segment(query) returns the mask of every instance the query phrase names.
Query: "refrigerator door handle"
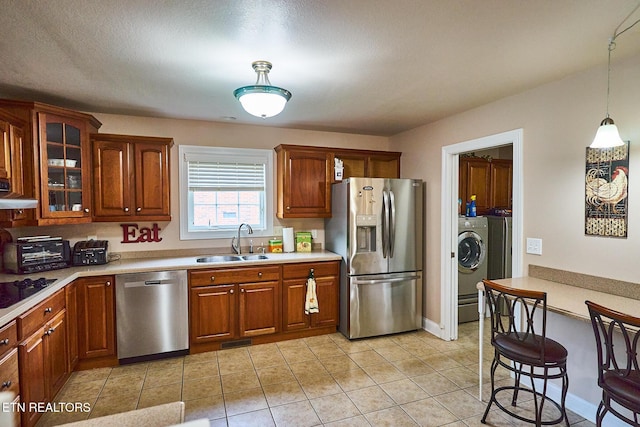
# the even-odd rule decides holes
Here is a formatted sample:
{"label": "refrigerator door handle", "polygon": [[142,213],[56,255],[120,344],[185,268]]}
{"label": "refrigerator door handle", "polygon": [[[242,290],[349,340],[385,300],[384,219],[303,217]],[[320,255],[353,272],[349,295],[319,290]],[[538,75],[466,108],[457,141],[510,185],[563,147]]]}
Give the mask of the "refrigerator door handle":
{"label": "refrigerator door handle", "polygon": [[383,283],[394,283],[420,279],[420,275],[414,275],[410,276],[398,277],[393,278],[383,279],[356,279],[352,282],[357,285],[371,285]]}
{"label": "refrigerator door handle", "polygon": [[389,226],[390,228],[389,219],[389,210],[388,212],[389,204],[389,195],[387,190],[383,190],[382,216],[382,244],[383,258],[387,259],[388,254],[389,238]]}
{"label": "refrigerator door handle", "polygon": [[395,197],[393,191],[389,190],[389,219],[390,225],[388,234],[389,246],[389,257],[393,258],[394,254],[395,240],[396,216],[395,207]]}

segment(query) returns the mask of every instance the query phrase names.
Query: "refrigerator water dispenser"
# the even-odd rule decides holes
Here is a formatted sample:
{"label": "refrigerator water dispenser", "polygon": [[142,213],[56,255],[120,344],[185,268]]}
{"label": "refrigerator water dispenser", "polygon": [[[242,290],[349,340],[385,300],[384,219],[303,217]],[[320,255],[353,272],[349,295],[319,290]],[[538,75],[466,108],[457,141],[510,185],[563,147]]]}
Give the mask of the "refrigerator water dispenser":
{"label": "refrigerator water dispenser", "polygon": [[377,219],[375,215],[356,215],[356,250],[358,253],[365,252],[376,252],[376,231]]}

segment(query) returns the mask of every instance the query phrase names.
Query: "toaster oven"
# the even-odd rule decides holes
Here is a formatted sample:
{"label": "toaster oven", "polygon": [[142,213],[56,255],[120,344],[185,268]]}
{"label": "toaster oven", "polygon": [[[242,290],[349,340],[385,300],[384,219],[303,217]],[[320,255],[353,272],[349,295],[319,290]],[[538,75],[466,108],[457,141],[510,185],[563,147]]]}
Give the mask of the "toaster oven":
{"label": "toaster oven", "polygon": [[42,236],[32,237],[20,238],[15,242],[5,244],[3,251],[3,258],[4,268],[6,272],[22,274],[32,273],[57,269],[69,267],[71,260],[70,248],[69,241],[58,237]]}

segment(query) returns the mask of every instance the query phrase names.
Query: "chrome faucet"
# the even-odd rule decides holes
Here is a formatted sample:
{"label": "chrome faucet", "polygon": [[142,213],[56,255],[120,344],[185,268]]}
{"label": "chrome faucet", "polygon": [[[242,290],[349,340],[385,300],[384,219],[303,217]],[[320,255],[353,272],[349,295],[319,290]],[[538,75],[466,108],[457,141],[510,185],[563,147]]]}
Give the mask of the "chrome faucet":
{"label": "chrome faucet", "polygon": [[236,254],[240,255],[241,253],[241,242],[240,238],[241,230],[243,226],[246,226],[248,234],[253,234],[253,232],[252,228],[249,224],[245,223],[242,223],[238,228],[237,240],[236,241],[236,236],[233,237],[231,244],[232,248],[235,252]]}

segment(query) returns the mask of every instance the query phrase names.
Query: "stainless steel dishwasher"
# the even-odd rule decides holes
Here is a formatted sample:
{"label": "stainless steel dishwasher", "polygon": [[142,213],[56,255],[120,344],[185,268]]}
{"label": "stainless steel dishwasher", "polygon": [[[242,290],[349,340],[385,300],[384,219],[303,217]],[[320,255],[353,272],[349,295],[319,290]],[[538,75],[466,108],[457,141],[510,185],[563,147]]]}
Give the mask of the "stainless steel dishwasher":
{"label": "stainless steel dishwasher", "polygon": [[136,273],[116,275],[116,304],[117,350],[118,359],[131,362],[144,359],[152,359],[188,353],[188,299],[187,274],[185,270],[173,271]]}

